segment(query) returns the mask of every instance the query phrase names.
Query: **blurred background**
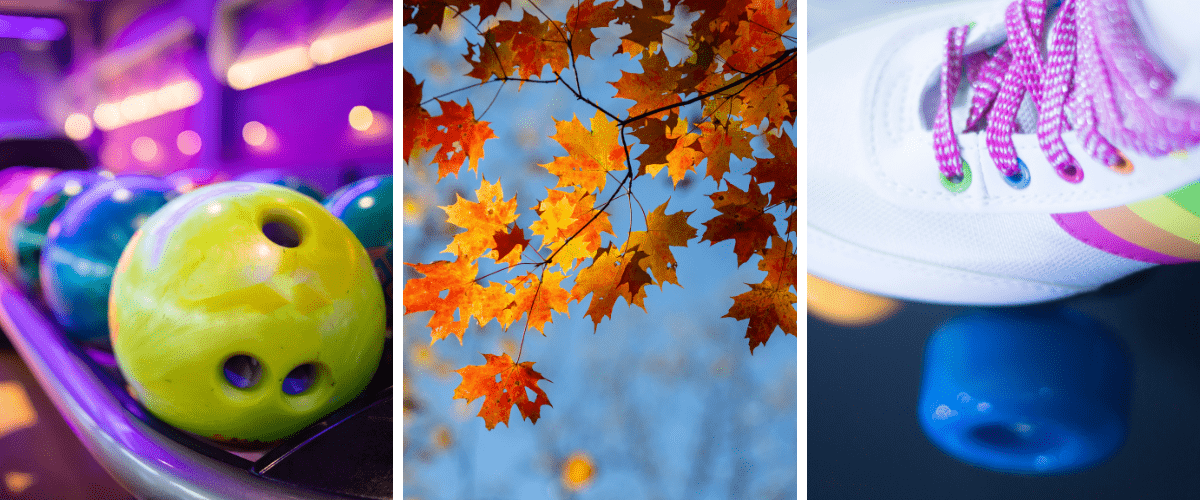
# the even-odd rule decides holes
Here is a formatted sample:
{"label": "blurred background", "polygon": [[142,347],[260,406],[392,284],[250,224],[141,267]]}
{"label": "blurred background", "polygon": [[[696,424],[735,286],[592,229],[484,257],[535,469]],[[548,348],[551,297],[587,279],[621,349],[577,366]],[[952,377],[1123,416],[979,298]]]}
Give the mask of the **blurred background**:
{"label": "blurred background", "polygon": [[[513,412],[508,423],[487,431],[477,414],[483,401],[452,400],[454,389],[463,379],[454,370],[485,363],[480,353],[517,355],[523,322],[503,333],[494,322],[482,329],[473,324],[461,345],[452,337],[430,345],[429,312],[404,315],[404,496],[413,499],[781,499],[797,497],[797,339],[778,331],[751,355],[745,335],[747,322],[721,318],[737,296],[766,275],[757,269],[758,256],[738,268],[731,241],[711,246],[695,239],[685,248],[674,248],[680,285],[649,289],[644,311],[620,301],[595,332],[585,303],[571,303],[569,315],[556,315],[544,337],[531,330],[525,339],[523,357],[553,383],[540,382],[554,407],[543,407],[536,426]],[[436,183],[436,170],[424,157],[404,166],[404,261],[425,263],[449,258],[441,252],[459,228],[446,223],[442,207],[454,204],[456,194],[473,201],[481,178],[502,184],[506,200],[516,194],[521,224],[528,225],[537,215],[530,209],[556,181],[540,166],[565,153],[553,139],[556,119],[589,121],[596,111],[560,87],[542,84],[492,84],[444,96],[448,92],[479,82],[461,76],[471,69],[463,60],[468,40],[478,45],[481,39],[470,24],[457,19],[426,35],[414,35],[415,27],[404,26],[404,66],[423,87],[423,97],[472,103],[477,119],[489,122],[499,139],[488,140],[478,173],[466,169]],[[585,95],[621,117],[632,101],[612,98],[621,71],[641,72],[640,65],[625,55],[610,56],[628,27],[594,30],[600,40],[591,48],[598,60],[580,58],[578,68]],[[717,214],[707,196],[717,185],[700,169],[673,190],[667,176],[639,178],[633,187],[642,205],[651,209],[671,199],[666,212],[695,211],[688,223],[704,232],[702,224]],[[629,204],[622,201],[611,205],[613,228],[623,241],[631,216]],[[554,18],[561,18],[571,2],[542,0],[536,3]],[[663,46],[670,61],[678,61],[687,47],[669,41]],[[676,10],[675,27],[667,31],[685,40],[679,26],[691,25],[686,14]],[[744,174],[754,162],[733,160],[730,170]],[[501,19],[519,19],[523,11],[500,7]],[[700,117],[700,110],[689,107],[681,113],[695,123]],[[432,100],[423,106],[436,117],[442,110]],[[769,156],[764,143],[755,141],[755,155]],[[745,189],[748,176],[726,176]],[[404,280],[419,277],[406,266]]]}
{"label": "blurred background", "polygon": [[[1130,431],[1122,448],[1107,461],[1095,467],[1070,474],[1041,477],[999,473],[958,462],[934,446],[920,429],[916,415],[925,343],[933,331],[966,308],[902,302],[861,293],[808,277],[808,493],[814,499],[970,498],[987,499],[1057,499],[1195,498],[1200,484],[1200,430],[1193,424],[1200,409],[1200,338],[1197,334],[1200,312],[1194,305],[1200,294],[1200,265],[1153,268],[1087,295],[1061,301],[1057,305],[1081,311],[1114,331],[1129,349],[1136,370]],[[808,40],[810,49],[861,23],[943,2],[866,0],[857,2],[809,1]],[[821,76],[809,73],[810,80]]]}
{"label": "blurred background", "polygon": [[[392,172],[392,1],[378,0],[8,0],[0,2],[0,169],[20,164],[160,175],[191,168],[212,169],[230,177],[252,170],[271,168],[300,172],[327,194],[350,179]],[[88,454],[8,342],[0,336],[0,498],[59,499],[130,498]]]}

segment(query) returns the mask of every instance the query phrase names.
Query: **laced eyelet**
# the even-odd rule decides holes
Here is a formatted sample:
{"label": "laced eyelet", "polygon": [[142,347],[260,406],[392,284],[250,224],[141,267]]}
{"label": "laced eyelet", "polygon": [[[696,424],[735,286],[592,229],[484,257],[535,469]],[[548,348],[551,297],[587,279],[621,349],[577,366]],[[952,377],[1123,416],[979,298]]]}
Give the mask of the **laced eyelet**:
{"label": "laced eyelet", "polygon": [[1073,158],[1070,163],[1065,167],[1058,169],[1056,169],[1059,176],[1066,181],[1071,183],[1076,184],[1082,181],[1084,176],[1083,170]]}
{"label": "laced eyelet", "polygon": [[1134,167],[1131,161],[1122,153],[1118,149],[1117,153],[1120,158],[1117,163],[1113,165],[1109,165],[1109,168],[1113,171],[1119,174],[1126,175],[1133,173]]}
{"label": "laced eyelet", "polygon": [[962,174],[956,178],[952,179],[947,177],[944,173],[939,172],[939,177],[943,186],[949,191],[956,194],[965,191],[970,185],[972,178],[971,170],[965,159],[962,159]]}
{"label": "laced eyelet", "polygon": [[1017,158],[1017,162],[1019,169],[1017,172],[1010,176],[1003,176],[1006,183],[1011,187],[1015,189],[1024,189],[1029,185],[1031,177],[1028,169],[1025,163],[1019,158]]}

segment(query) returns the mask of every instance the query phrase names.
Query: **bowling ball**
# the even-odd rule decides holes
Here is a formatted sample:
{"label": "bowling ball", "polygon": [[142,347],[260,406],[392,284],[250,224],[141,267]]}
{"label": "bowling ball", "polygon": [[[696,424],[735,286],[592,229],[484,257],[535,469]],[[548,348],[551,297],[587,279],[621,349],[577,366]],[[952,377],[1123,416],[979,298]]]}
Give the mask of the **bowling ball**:
{"label": "bowling ball", "polygon": [[82,171],[66,171],[54,175],[40,188],[34,191],[27,199],[23,216],[14,224],[11,235],[12,244],[16,251],[18,267],[15,276],[20,285],[35,294],[40,291],[39,276],[40,259],[49,226],[54,219],[65,207],[68,201],[85,190],[103,180],[100,176],[94,173]]}
{"label": "bowling ball", "polygon": [[214,169],[199,167],[180,170],[167,175],[163,178],[176,189],[179,193],[186,193],[203,186],[219,182],[230,180],[230,176],[223,172]]}
{"label": "bowling ball", "polygon": [[324,196],[323,192],[319,187],[300,176],[289,173],[279,169],[262,169],[248,172],[238,176],[234,180],[240,181],[264,183],[279,185],[292,189],[308,196],[318,201],[322,200]]}
{"label": "bowling ball", "polygon": [[53,169],[17,167],[3,170],[6,175],[0,176],[0,266],[11,275],[17,272],[17,259],[15,246],[12,245],[12,230],[17,221],[23,217],[26,201],[32,193],[46,184],[57,171]]}
{"label": "bowling ball", "polygon": [[354,398],[366,386],[379,365],[385,340],[385,300],[366,251],[347,227],[319,203],[292,190],[276,185],[233,181],[203,187],[175,199],[148,220],[126,248],[117,267],[108,309],[112,344],[118,365],[139,401],[161,420],[182,430],[214,440],[247,445],[277,441],[299,431]]}
{"label": "bowling ball", "polygon": [[393,183],[391,175],[381,175],[365,178],[345,186],[336,191],[325,200],[324,206],[345,223],[367,250],[384,291],[388,310],[388,326],[391,326],[393,231]]}
{"label": "bowling ball", "polygon": [[100,182],[70,200],[49,226],[40,264],[41,287],[47,306],[67,335],[77,340],[105,343],[108,334],[107,307],[112,274],[126,245],[144,221],[177,194],[169,184],[158,178],[140,175],[128,175]]}

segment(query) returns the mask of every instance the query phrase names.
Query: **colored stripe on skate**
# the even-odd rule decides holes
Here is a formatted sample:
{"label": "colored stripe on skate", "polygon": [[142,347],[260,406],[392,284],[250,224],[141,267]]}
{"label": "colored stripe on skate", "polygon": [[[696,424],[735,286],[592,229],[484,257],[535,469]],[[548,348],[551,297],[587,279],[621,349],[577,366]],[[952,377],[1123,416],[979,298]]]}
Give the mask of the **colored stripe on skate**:
{"label": "colored stripe on skate", "polygon": [[1186,259],[1182,259],[1149,250],[1129,242],[1112,233],[1102,226],[1087,212],[1056,214],[1051,215],[1063,230],[1078,240],[1100,250],[1133,260],[1158,264],[1174,264],[1190,262]]}
{"label": "colored stripe on skate", "polygon": [[1095,211],[1066,214],[1056,214],[1052,217],[1064,230],[1080,241],[1106,252],[1139,261],[1160,264],[1170,264],[1200,261],[1200,183],[1185,187],[1164,195],[1124,206]]}

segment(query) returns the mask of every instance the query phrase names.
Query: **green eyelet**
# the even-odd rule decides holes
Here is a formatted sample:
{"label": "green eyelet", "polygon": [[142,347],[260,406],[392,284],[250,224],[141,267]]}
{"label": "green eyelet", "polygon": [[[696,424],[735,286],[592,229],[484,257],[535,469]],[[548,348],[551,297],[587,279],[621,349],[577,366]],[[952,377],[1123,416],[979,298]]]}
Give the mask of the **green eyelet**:
{"label": "green eyelet", "polygon": [[962,177],[956,182],[952,181],[939,171],[939,177],[943,186],[949,191],[956,194],[965,191],[970,185],[972,178],[971,170],[965,159],[962,159]]}

